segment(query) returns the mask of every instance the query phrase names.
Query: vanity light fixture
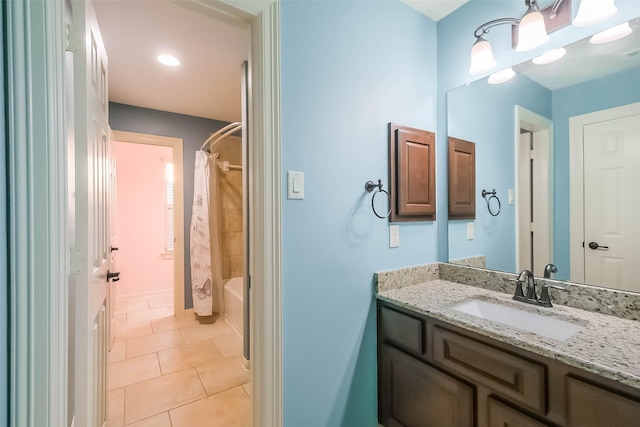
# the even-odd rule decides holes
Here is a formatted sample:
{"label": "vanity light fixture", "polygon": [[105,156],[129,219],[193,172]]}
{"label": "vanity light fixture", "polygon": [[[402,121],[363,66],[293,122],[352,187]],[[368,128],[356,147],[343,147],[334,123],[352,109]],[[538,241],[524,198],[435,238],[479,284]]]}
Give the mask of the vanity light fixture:
{"label": "vanity light fixture", "polygon": [[488,83],[493,85],[502,84],[507,82],[511,80],[515,75],[514,70],[510,67],[493,74],[488,77]]}
{"label": "vanity light fixture", "polygon": [[582,27],[594,25],[604,21],[612,17],[617,13],[617,9],[614,4],[614,0],[581,0],[577,15],[573,21],[574,26]]}
{"label": "vanity light fixture", "polygon": [[596,34],[591,37],[590,42],[592,44],[603,44],[608,43],[622,39],[626,37],[632,33],[632,30],[628,22],[618,25],[606,30]]}
{"label": "vanity light fixture", "polygon": [[559,60],[566,55],[566,49],[562,47],[547,52],[537,57],[533,58],[532,62],[537,65],[544,65],[549,64],[555,62]]}
{"label": "vanity light fixture", "polygon": [[162,54],[157,57],[157,60],[161,63],[168,66],[173,67],[180,65],[180,61],[174,56],[167,54]]}
{"label": "vanity light fixture", "polygon": [[569,24],[571,19],[571,0],[556,0],[548,7],[540,9],[537,0],[525,0],[527,10],[521,18],[499,18],[480,25],[474,32],[476,40],[471,52],[471,61],[470,74],[481,74],[492,69],[496,64],[490,44],[483,36],[487,34],[490,28],[508,23],[512,28],[512,47],[519,52],[529,51],[540,46],[549,40],[548,32],[554,31]]}

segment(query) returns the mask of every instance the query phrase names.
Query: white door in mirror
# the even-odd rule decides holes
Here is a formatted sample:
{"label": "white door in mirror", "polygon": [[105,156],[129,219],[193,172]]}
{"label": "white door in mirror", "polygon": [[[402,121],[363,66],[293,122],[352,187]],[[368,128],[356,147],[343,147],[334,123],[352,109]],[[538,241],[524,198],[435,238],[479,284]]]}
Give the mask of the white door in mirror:
{"label": "white door in mirror", "polygon": [[590,191],[585,191],[584,202],[584,261],[586,282],[631,291],[640,291],[640,283],[637,278],[636,268],[640,263],[640,253],[637,249],[637,243],[640,238],[640,223],[637,218],[637,213],[640,209],[640,199],[637,195],[637,184],[640,180],[640,114],[618,119],[599,122],[584,126],[584,188]]}

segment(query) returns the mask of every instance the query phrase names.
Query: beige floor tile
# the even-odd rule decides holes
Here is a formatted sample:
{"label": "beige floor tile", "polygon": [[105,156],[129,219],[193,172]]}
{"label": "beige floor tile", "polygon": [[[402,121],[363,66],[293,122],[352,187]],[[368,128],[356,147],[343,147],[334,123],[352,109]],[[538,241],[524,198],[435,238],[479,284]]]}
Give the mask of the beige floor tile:
{"label": "beige floor tile", "polygon": [[131,339],[126,341],[126,357],[131,358],[146,354],[153,353],[163,350],[179,346],[184,344],[184,341],[179,331],[175,330]]}
{"label": "beige floor tile", "polygon": [[205,397],[205,391],[194,368],[181,371],[161,377],[127,386],[125,393],[125,425],[131,423],[143,420],[149,417],[186,404]]}
{"label": "beige floor tile", "polygon": [[108,356],[108,362],[111,363],[123,360],[126,358],[126,346],[124,341],[118,341],[113,344]]}
{"label": "beige floor tile", "polygon": [[122,427],[124,424],[124,414],[125,392],[125,388],[120,388],[108,391],[108,403],[107,426],[110,427]]}
{"label": "beige floor tile", "polygon": [[237,333],[233,332],[233,333],[224,335],[217,337],[212,338],[218,349],[224,358],[243,354],[243,342],[242,338]]}
{"label": "beige floor tile", "polygon": [[220,353],[212,340],[207,340],[183,345],[179,347],[165,350],[158,352],[158,357],[163,375],[204,364],[222,358]]}
{"label": "beige floor tile", "polygon": [[247,395],[247,396],[251,397],[252,393],[252,386],[250,382],[249,383],[243,384],[242,387]]}
{"label": "beige floor tile", "polygon": [[118,328],[116,332],[116,336],[115,341],[120,341],[143,336],[150,335],[154,332],[151,327],[151,323],[147,321],[147,322],[129,325],[124,325]]}
{"label": "beige floor tile", "polygon": [[172,427],[209,427],[213,426],[236,427],[241,427],[248,426],[250,421],[250,401],[242,388],[239,387],[226,391],[172,410],[170,412]]}
{"label": "beige floor tile", "polygon": [[242,358],[238,356],[214,361],[195,367],[198,373],[208,395],[215,394],[248,383],[250,379],[250,372],[243,367]]}
{"label": "beige floor tile", "polygon": [[221,318],[214,323],[182,328],[180,330],[186,343],[190,343],[209,339],[226,335],[231,333],[235,333],[231,327]]}
{"label": "beige floor tile", "polygon": [[172,317],[155,320],[151,322],[153,329],[155,333],[178,329],[188,327],[196,326],[200,325],[198,321],[193,314],[187,314],[182,317]]}
{"label": "beige floor tile", "polygon": [[157,415],[129,425],[126,427],[172,427],[171,424],[170,417],[168,412],[164,412]]}
{"label": "beige floor tile", "polygon": [[146,297],[133,297],[131,298],[124,298],[118,299],[116,305],[117,311],[123,313],[127,313],[135,311],[148,310],[149,308]]}
{"label": "beige floor tile", "polygon": [[158,361],[157,355],[154,353],[117,362],[111,363],[108,370],[109,380],[109,388],[114,389],[160,376],[161,374],[160,368]]}
{"label": "beige floor tile", "polygon": [[141,311],[128,312],[127,317],[127,324],[133,324],[153,320],[171,317],[174,315],[173,309],[169,307],[162,307]]}

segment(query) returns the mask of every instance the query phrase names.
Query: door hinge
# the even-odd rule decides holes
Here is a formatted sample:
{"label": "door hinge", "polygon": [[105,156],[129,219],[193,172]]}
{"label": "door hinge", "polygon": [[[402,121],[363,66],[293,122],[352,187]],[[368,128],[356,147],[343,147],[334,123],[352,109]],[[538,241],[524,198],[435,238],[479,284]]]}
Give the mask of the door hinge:
{"label": "door hinge", "polygon": [[69,269],[71,275],[78,274],[82,273],[86,265],[86,259],[82,255],[81,251],[77,248],[70,248],[70,271]]}
{"label": "door hinge", "polygon": [[82,47],[82,42],[81,37],[78,36],[79,32],[71,25],[73,24],[67,24],[66,29],[66,51],[74,53],[78,53]]}

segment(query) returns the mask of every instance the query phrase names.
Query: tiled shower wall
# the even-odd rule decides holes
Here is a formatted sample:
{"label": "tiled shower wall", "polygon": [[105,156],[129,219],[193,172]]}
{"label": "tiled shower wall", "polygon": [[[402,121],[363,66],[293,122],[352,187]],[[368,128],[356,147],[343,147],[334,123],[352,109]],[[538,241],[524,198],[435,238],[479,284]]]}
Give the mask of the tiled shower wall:
{"label": "tiled shower wall", "polygon": [[[223,171],[222,168],[218,168],[220,223],[222,258],[222,273],[224,279],[243,276],[243,246],[244,238],[243,234],[242,183],[242,170]],[[219,152],[220,156],[217,160],[220,165],[225,160],[234,165],[242,165],[242,153],[241,138],[236,136],[226,138],[214,147],[214,152]]]}

